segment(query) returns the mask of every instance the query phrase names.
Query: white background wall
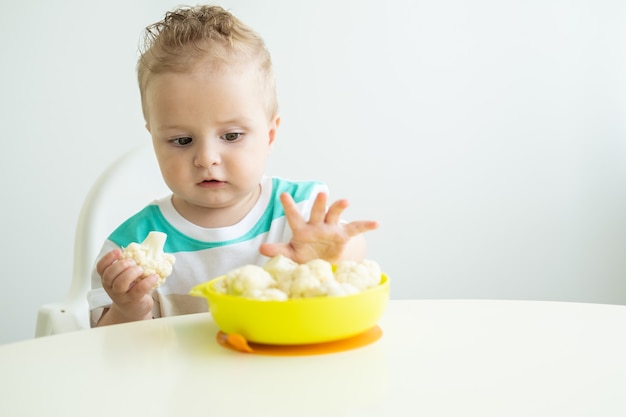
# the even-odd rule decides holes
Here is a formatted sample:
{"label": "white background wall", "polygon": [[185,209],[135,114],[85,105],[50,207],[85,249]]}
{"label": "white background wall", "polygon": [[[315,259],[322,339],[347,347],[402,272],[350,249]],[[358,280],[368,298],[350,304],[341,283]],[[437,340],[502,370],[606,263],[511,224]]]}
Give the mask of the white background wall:
{"label": "white background wall", "polygon": [[[392,280],[392,298],[494,298],[626,303],[626,3],[606,0],[347,1],[234,0],[221,2],[265,36],[276,66],[283,121],[269,171],[290,178],[320,178],[330,183],[333,196],[350,198],[349,218],[379,219],[382,228],[369,234],[370,257],[379,261]],[[123,0],[1,1],[0,6],[0,126],[1,238],[0,344],[32,337],[38,305],[62,299],[69,285],[76,218],[89,186],[114,157],[150,139],[143,128],[134,71],[137,45],[142,28],[180,3],[162,0]]]}

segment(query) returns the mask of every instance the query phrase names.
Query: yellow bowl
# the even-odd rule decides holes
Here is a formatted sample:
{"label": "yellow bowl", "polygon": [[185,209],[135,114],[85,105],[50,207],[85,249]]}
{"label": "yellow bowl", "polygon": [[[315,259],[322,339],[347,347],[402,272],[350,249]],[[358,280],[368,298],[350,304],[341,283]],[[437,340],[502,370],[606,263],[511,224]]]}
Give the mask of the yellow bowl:
{"label": "yellow bowl", "polygon": [[291,345],[321,343],[338,340],[353,336],[365,331],[377,324],[385,309],[389,298],[389,278],[383,273],[379,285],[354,295],[297,299],[291,299],[284,301],[264,301],[217,293],[213,287],[220,277],[196,286],[190,291],[191,295],[205,297],[214,320],[221,330],[228,334],[240,334],[251,342],[274,345]]}

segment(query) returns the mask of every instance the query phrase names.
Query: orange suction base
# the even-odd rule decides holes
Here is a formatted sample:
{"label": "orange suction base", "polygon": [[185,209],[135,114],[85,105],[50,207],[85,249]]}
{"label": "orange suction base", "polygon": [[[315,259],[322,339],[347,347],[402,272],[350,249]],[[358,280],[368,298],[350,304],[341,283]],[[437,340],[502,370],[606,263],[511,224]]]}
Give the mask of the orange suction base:
{"label": "orange suction base", "polygon": [[382,329],[377,325],[368,330],[357,335],[348,338],[335,341],[321,343],[300,345],[270,345],[248,342],[249,349],[243,349],[228,342],[228,335],[220,330],[216,336],[217,343],[228,349],[240,352],[266,355],[283,356],[300,356],[325,354],[341,352],[366,346],[378,340],[382,335]]}

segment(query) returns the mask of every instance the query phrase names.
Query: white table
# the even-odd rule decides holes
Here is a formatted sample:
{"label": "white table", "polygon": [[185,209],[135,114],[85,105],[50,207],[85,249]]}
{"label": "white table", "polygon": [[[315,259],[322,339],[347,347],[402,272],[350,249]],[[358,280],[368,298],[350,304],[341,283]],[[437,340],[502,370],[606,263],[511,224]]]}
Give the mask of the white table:
{"label": "white table", "polygon": [[588,416],[593,417],[626,416],[626,306],[549,302],[457,300],[391,300],[380,325],[384,336],[369,346],[345,352],[316,356],[282,357],[240,353],[223,348],[214,340],[218,329],[208,313],[119,325],[42,338],[0,346],[0,416],[247,416],[499,416]]}

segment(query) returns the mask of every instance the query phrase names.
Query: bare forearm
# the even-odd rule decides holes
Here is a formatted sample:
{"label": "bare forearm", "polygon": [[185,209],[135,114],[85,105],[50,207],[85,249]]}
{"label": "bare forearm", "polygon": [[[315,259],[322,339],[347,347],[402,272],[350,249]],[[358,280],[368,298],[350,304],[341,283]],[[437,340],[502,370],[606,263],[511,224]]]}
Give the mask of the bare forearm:
{"label": "bare forearm", "polygon": [[137,318],[129,317],[125,315],[114,305],[110,308],[106,308],[103,313],[99,321],[97,322],[96,327],[107,326],[107,325],[118,324],[129,322],[144,320],[152,319],[152,313],[150,312],[145,315],[145,316]]}

